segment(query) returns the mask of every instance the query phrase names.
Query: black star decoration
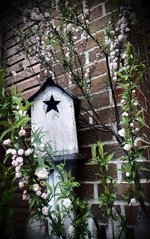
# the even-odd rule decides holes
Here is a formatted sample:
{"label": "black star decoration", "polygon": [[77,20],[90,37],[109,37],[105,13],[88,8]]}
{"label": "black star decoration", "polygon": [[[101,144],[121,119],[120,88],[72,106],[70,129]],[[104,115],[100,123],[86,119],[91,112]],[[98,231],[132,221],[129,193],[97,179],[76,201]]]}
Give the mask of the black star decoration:
{"label": "black star decoration", "polygon": [[52,94],[51,97],[49,101],[43,101],[47,106],[46,113],[52,110],[54,110],[59,113],[57,106],[60,102],[61,101],[55,101],[54,97],[53,96]]}

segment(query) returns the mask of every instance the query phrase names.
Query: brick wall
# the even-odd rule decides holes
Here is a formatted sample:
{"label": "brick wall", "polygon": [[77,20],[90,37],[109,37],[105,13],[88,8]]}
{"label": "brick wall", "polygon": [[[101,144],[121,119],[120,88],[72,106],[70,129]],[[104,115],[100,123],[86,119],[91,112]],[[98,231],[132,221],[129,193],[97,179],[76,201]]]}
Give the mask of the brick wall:
{"label": "brick wall", "polygon": [[[72,83],[59,71],[57,71],[57,82],[69,91],[81,98],[81,105],[86,111],[81,109],[81,113],[79,118],[78,137],[80,153],[86,154],[86,158],[84,164],[80,165],[77,172],[77,179],[81,182],[81,187],[77,190],[77,194],[82,198],[87,199],[92,203],[92,210],[97,219],[102,219],[101,211],[98,206],[98,196],[101,190],[98,179],[96,175],[98,168],[91,164],[91,146],[99,140],[107,142],[105,147],[108,152],[110,152],[115,149],[115,154],[109,166],[109,173],[117,182],[117,188],[116,188],[118,199],[116,202],[116,208],[128,217],[130,213],[130,206],[124,205],[122,196],[128,185],[125,182],[123,176],[120,171],[122,162],[118,159],[123,155],[123,151],[119,147],[113,136],[108,132],[95,128],[89,127],[89,123],[94,126],[96,120],[89,116],[88,112],[91,113],[90,108],[83,98],[81,93],[77,87]],[[15,37],[14,32],[12,28],[17,25],[21,29],[25,29],[26,27],[21,21],[21,12],[16,8],[11,5],[3,17],[3,57],[6,62],[8,67],[5,83],[8,88],[12,86],[12,84],[16,86],[26,100],[37,91],[45,78],[41,70],[39,62],[33,59],[28,60],[18,48],[18,44]],[[98,63],[93,75],[91,83],[91,89],[90,100],[101,121],[108,125],[115,123],[115,117],[113,103],[107,79],[107,71],[105,59],[101,58]],[[100,41],[104,39],[104,30],[107,26],[108,22],[108,17],[112,10],[112,6],[109,1],[98,1],[94,0],[92,6],[90,20],[91,18],[90,27],[94,34],[98,33]],[[138,92],[139,101],[141,106],[144,110],[144,115],[147,126],[144,130],[146,133],[150,131],[150,101],[149,72]],[[84,57],[83,62],[85,67],[93,62],[98,52],[98,48],[92,40],[89,39],[84,50]],[[145,37],[144,49],[149,52],[150,42],[147,42],[149,37],[149,15],[147,18],[146,7],[143,10],[143,18]],[[143,189],[146,193],[146,202],[150,200],[149,192],[150,182],[146,180],[145,176],[141,176],[143,184]],[[79,39],[75,46],[82,52],[83,48],[82,39]],[[16,213],[25,210],[24,206],[20,201],[16,211]],[[149,166],[149,150],[146,151],[144,162],[146,161],[148,168]],[[23,70],[18,67],[20,63],[29,68],[29,71]],[[120,89],[116,89],[118,104],[120,100]],[[138,207],[136,205],[132,211],[135,211],[134,215],[137,215]],[[129,222],[132,224],[136,217],[130,218]],[[16,71],[17,75],[13,77],[11,71]],[[22,7],[26,7],[27,2],[22,2]],[[146,57],[147,64],[149,64],[149,54]],[[21,224],[24,225],[24,219]],[[20,224],[17,224],[19,229]]]}

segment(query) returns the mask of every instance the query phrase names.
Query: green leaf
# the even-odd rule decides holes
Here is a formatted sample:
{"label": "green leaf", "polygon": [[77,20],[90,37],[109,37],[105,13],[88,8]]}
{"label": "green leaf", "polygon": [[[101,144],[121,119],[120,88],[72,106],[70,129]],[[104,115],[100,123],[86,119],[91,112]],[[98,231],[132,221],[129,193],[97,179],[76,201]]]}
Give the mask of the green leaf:
{"label": "green leaf", "polygon": [[13,130],[10,128],[9,128],[7,129],[2,133],[0,137],[0,141],[10,132]]}

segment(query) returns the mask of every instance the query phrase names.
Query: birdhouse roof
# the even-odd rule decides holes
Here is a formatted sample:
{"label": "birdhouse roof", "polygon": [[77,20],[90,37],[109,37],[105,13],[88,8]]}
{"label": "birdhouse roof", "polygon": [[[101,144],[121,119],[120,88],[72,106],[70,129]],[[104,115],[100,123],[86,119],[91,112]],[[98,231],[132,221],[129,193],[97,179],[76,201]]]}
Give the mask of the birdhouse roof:
{"label": "birdhouse roof", "polygon": [[64,93],[72,99],[74,104],[76,117],[78,117],[79,113],[80,101],[80,99],[64,90],[62,87],[54,82],[51,77],[48,77],[47,79],[36,93],[32,95],[29,99],[30,102],[34,100],[38,95],[48,87],[56,87],[58,88]]}

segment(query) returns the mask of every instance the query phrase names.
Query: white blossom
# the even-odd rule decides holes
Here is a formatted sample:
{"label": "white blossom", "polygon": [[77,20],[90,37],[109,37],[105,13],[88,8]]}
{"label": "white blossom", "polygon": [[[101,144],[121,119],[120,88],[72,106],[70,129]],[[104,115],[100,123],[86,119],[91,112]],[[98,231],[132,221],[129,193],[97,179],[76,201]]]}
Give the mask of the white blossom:
{"label": "white blossom", "polygon": [[71,206],[71,200],[69,198],[65,198],[62,203],[62,205],[66,208],[70,208]]}
{"label": "white blossom", "polygon": [[128,173],[127,171],[125,175],[127,176],[125,177],[127,177],[131,176],[130,175],[129,171]]}
{"label": "white blossom", "polygon": [[39,169],[38,167],[35,171],[35,174],[38,178],[42,180],[43,179],[49,178],[48,177],[49,174],[48,171],[44,168],[39,167]]}
{"label": "white blossom", "polygon": [[34,184],[33,186],[33,190],[36,192],[40,190],[41,189],[39,185],[40,184]]}
{"label": "white blossom", "polygon": [[123,148],[124,150],[129,151],[130,151],[130,149],[131,147],[129,143],[128,143],[124,145]]}
{"label": "white blossom", "polygon": [[124,37],[123,35],[119,35],[118,38],[119,41],[121,41],[125,38]]}
{"label": "white blossom", "polygon": [[123,128],[119,130],[118,133],[121,137],[124,137],[126,132],[125,133],[125,129]]}
{"label": "white blossom", "polygon": [[134,123],[132,121],[130,124],[130,127],[134,127]]}
{"label": "white blossom", "polygon": [[120,103],[123,104],[125,103],[125,99],[121,99]]}
{"label": "white blossom", "polygon": [[135,204],[136,203],[136,199],[135,198],[131,198],[130,203],[131,204]]}
{"label": "white blossom", "polygon": [[123,117],[127,117],[128,115],[128,113],[127,112],[123,112],[122,115]]}
{"label": "white blossom", "polygon": [[48,216],[48,214],[49,208],[45,206],[42,208],[42,212],[44,216]]}
{"label": "white blossom", "polygon": [[9,138],[3,141],[3,145],[8,146],[11,144],[11,140]]}
{"label": "white blossom", "polygon": [[45,12],[44,15],[47,19],[50,15],[48,12]]}
{"label": "white blossom", "polygon": [[33,153],[33,149],[29,148],[24,152],[25,156],[29,156]]}

